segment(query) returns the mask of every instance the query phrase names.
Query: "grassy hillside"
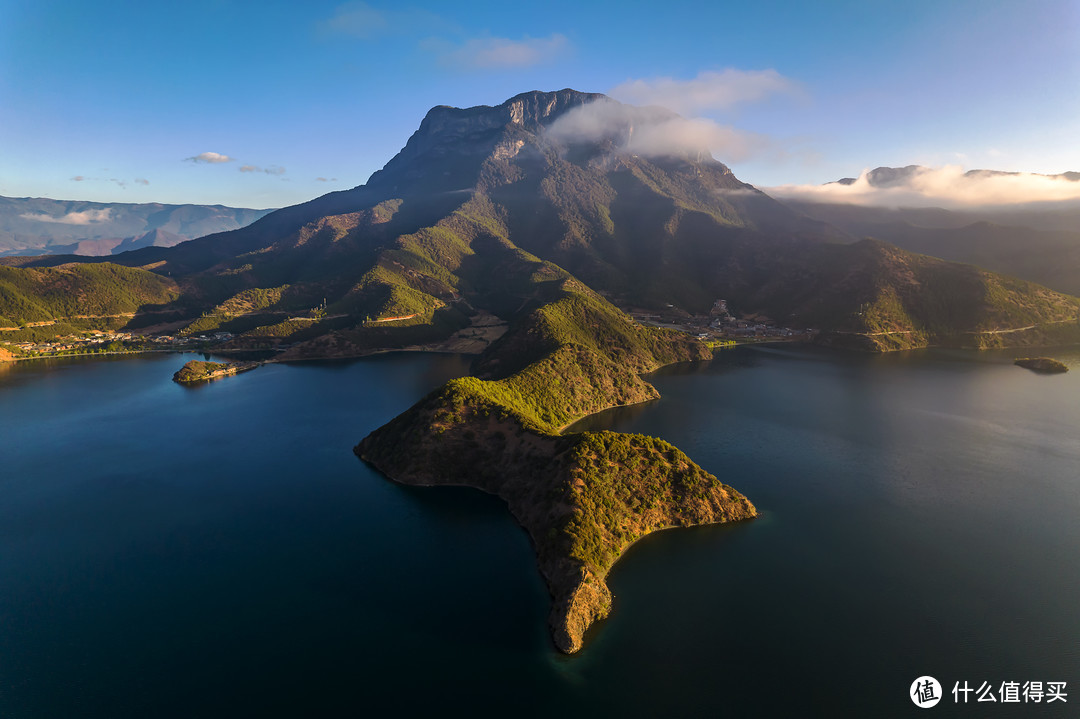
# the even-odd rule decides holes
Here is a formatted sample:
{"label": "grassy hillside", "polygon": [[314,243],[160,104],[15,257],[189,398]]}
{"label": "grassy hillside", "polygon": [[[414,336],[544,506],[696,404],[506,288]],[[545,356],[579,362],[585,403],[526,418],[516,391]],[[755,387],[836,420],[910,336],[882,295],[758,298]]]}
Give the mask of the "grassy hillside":
{"label": "grassy hillside", "polygon": [[792,250],[773,276],[739,299],[744,306],[789,323],[826,329],[823,341],[877,351],[940,345],[978,348],[998,346],[1080,341],[1080,300],[1024,281],[905,251],[879,241],[866,240],[851,246],[822,246],[803,252]]}
{"label": "grassy hillside", "polygon": [[178,297],[177,286],[173,281],[144,270],[105,263],[69,265],[42,269],[0,267],[0,317],[6,326],[66,318],[123,314],[170,302]]}
{"label": "grassy hillside", "polygon": [[885,241],[910,251],[930,255],[951,261],[973,264],[987,270],[1025,279],[1064,293],[1080,296],[1080,210],[1075,203],[1043,203],[1036,209],[1027,205],[963,210],[947,210],[939,208],[892,208],[792,201],[785,201],[793,209],[843,229],[855,239],[870,237]]}

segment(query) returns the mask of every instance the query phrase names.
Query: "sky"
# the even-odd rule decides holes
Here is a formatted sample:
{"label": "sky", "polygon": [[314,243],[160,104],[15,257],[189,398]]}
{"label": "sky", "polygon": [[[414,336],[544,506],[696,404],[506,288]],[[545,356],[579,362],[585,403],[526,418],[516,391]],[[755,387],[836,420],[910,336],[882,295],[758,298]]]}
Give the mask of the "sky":
{"label": "sky", "polygon": [[817,185],[879,166],[926,165],[956,176],[958,170],[982,168],[1052,174],[1080,169],[1080,0],[730,2],[467,2],[461,3],[186,0],[174,3],[109,0],[0,0],[0,195],[119,202],[199,203],[261,208],[286,206],[363,183],[401,148],[433,105],[495,105],[523,91],[570,88],[608,94],[624,103],[665,105],[694,121],[738,178],[760,187]]}

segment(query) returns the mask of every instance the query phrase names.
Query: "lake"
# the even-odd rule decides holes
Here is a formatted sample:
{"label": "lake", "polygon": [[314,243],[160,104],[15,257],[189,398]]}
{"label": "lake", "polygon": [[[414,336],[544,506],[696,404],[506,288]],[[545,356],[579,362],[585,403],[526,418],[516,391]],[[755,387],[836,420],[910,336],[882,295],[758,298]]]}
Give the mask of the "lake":
{"label": "lake", "polygon": [[921,712],[906,696],[915,677],[934,675],[946,692],[935,716],[1070,716],[1080,695],[1052,704],[953,704],[953,683],[998,687],[1004,682],[1067,682],[1066,693],[1080,690],[1080,353],[1054,352],[1074,369],[1066,375],[1040,376],[1010,364],[1015,353],[926,351],[870,357],[788,345],[727,350],[710,363],[669,367],[651,378],[664,397],[647,405],[604,412],[579,425],[659,435],[750,498],[764,515],[753,522],[659,533],[635,545],[610,574],[616,610],[590,633],[584,652],[567,658],[552,649],[545,624],[549,601],[526,537],[498,499],[465,488],[401,488],[352,456],[352,445],[444,381],[467,372],[468,358],[448,355],[384,355],[355,361],[273,365],[192,389],[170,382],[187,355],[23,362],[0,368],[3,468],[0,472],[0,717],[421,716],[909,716]]}

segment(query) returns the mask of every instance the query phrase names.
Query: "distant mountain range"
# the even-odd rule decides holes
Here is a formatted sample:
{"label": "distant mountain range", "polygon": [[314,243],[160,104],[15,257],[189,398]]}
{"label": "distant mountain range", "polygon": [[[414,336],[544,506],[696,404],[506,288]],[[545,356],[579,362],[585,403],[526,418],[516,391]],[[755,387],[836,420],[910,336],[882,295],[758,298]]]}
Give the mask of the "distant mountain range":
{"label": "distant mountain range", "polygon": [[[869,186],[882,188],[897,187],[903,186],[919,175],[932,169],[919,165],[909,165],[901,168],[889,167],[879,167],[864,173]],[[1034,174],[1040,177],[1076,182],[1080,181],[1080,172],[1068,172],[1049,175],[1045,174],[979,169],[966,171],[963,176],[967,178],[1010,177],[1017,177]],[[854,185],[860,178],[846,177],[834,182],[843,185]]]}
{"label": "distant mountain range", "polygon": [[145,247],[169,247],[194,238],[245,226],[272,211],[228,207],[217,205],[171,205],[156,203],[100,203],[85,201],[0,197],[0,256],[72,254],[90,256],[105,256]]}
{"label": "distant mountain range", "polygon": [[[870,237],[886,241],[904,249],[953,261],[972,264],[993,271],[1032,281],[1062,292],[1080,296],[1080,200],[1064,200],[952,208],[878,205],[863,197],[857,202],[829,201],[835,196],[823,195],[816,199],[805,194],[783,199],[786,205],[805,215],[830,224],[856,239]],[[879,167],[862,175],[870,187],[886,190],[900,190],[911,185],[913,179],[931,170],[912,164],[902,168]],[[965,180],[1039,178],[1077,184],[1080,197],[1080,171],[1046,175],[974,169],[961,175]],[[834,184],[853,186],[857,178],[843,178]]]}

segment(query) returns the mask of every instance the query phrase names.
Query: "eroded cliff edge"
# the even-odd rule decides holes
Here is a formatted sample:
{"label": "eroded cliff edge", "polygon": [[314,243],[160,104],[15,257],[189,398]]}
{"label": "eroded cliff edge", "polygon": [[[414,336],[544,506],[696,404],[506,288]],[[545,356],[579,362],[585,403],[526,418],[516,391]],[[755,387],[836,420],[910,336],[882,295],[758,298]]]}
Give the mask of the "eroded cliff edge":
{"label": "eroded cliff edge", "polygon": [[653,437],[606,432],[561,433],[561,429],[577,419],[603,409],[655,399],[659,394],[640,375],[672,362],[705,359],[710,353],[699,343],[675,333],[641,327],[576,280],[560,272],[545,303],[516,324],[479,362],[476,370],[492,379],[469,377],[451,381],[363,440],[354,451],[390,478],[409,485],[468,485],[501,496],[530,536],[553,601],[549,622],[556,647],[567,653],[579,650],[587,627],[608,614],[612,603],[605,576],[627,545],[658,529],[740,520],[756,516],[756,509],[745,497],[704,470],[671,444]]}

